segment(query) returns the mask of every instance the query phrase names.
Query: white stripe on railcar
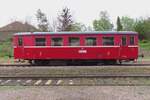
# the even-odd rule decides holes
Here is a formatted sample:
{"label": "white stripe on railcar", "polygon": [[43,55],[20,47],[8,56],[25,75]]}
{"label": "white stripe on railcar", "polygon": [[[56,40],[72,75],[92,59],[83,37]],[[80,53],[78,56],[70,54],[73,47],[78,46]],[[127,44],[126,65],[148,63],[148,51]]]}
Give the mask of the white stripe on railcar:
{"label": "white stripe on railcar", "polygon": [[130,45],[127,47],[138,47],[138,45]]}
{"label": "white stripe on railcar", "polygon": [[107,48],[111,47],[115,47],[116,48],[121,46],[24,46],[24,48],[84,48],[82,47],[87,48],[99,48],[99,47],[104,48],[107,47],[105,48],[109,47]]}

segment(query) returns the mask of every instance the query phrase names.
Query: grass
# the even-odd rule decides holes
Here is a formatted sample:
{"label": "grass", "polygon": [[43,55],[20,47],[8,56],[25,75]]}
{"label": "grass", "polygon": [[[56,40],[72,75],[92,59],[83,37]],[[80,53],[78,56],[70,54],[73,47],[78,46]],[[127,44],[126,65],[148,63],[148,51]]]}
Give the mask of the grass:
{"label": "grass", "polygon": [[146,50],[150,50],[150,41],[142,42],[141,40],[139,43],[140,47]]}
{"label": "grass", "polygon": [[0,43],[0,57],[4,57],[8,56],[9,57],[13,55],[13,52],[12,43],[10,39],[5,40],[7,41],[1,42]]}
{"label": "grass", "polygon": [[18,90],[28,88],[24,86],[0,86],[0,91],[9,90]]}
{"label": "grass", "polygon": [[150,41],[148,40],[143,41],[145,40],[141,41],[139,41],[140,51],[140,55],[141,53],[144,54],[144,59],[150,59]]}
{"label": "grass", "polygon": [[9,56],[3,56],[5,57],[0,57],[0,64],[3,63],[14,63],[14,59],[12,58],[7,57]]}

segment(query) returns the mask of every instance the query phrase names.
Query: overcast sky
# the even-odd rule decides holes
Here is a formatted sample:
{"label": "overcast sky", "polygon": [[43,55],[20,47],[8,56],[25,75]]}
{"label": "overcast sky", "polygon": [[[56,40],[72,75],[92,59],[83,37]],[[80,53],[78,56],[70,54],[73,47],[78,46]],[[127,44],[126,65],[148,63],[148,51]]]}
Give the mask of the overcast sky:
{"label": "overcast sky", "polygon": [[87,25],[91,25],[92,21],[99,16],[99,12],[102,11],[106,10],[109,14],[110,15],[110,19],[115,23],[117,16],[129,16],[133,18],[137,18],[141,16],[147,17],[150,16],[150,0],[1,0],[0,7],[0,14],[1,12],[0,19],[0,26],[6,25],[7,24],[15,20],[23,21],[26,20],[30,21],[32,24],[36,25],[36,21],[35,14],[38,8],[39,9],[40,9],[46,14],[50,21],[52,21],[57,15],[59,11],[61,11],[62,8],[66,6],[70,8],[73,14],[74,18],[75,21],[83,23]]}

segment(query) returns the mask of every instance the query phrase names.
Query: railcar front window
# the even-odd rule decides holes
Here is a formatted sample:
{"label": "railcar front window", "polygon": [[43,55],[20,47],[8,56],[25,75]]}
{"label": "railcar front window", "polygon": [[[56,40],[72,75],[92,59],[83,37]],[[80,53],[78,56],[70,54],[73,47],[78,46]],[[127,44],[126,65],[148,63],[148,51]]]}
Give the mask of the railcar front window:
{"label": "railcar front window", "polygon": [[122,45],[125,46],[126,44],[126,36],[123,36],[122,39]]}
{"label": "railcar front window", "polygon": [[103,45],[107,45],[105,46],[110,45],[114,45],[114,37],[104,37],[102,38],[103,44]]}
{"label": "railcar front window", "polygon": [[69,40],[69,46],[79,46],[80,44],[80,39],[75,37],[70,37]]}
{"label": "railcar front window", "polygon": [[45,46],[46,44],[46,39],[44,38],[35,38],[35,42],[36,46]]}
{"label": "railcar front window", "polygon": [[85,39],[85,45],[88,46],[95,46],[96,44],[96,38],[92,37],[89,37]]}
{"label": "railcar front window", "polygon": [[130,36],[130,45],[134,45],[134,36]]}
{"label": "railcar front window", "polygon": [[22,37],[19,37],[18,40],[18,45],[21,46],[22,46],[23,42]]}
{"label": "railcar front window", "polygon": [[52,38],[51,41],[51,46],[62,46],[63,44],[63,39],[61,38]]}

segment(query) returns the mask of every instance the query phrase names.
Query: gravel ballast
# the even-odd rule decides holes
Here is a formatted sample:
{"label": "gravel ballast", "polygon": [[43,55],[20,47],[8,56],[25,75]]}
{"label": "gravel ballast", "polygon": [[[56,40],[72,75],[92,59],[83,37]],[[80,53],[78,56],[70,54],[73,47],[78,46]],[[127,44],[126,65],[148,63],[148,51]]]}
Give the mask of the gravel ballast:
{"label": "gravel ballast", "polygon": [[89,86],[91,87],[85,86],[64,86],[46,87],[26,87],[16,86],[14,87],[0,87],[0,100],[150,100],[150,94],[149,96],[150,91],[150,87],[144,86],[137,87],[135,86]]}

